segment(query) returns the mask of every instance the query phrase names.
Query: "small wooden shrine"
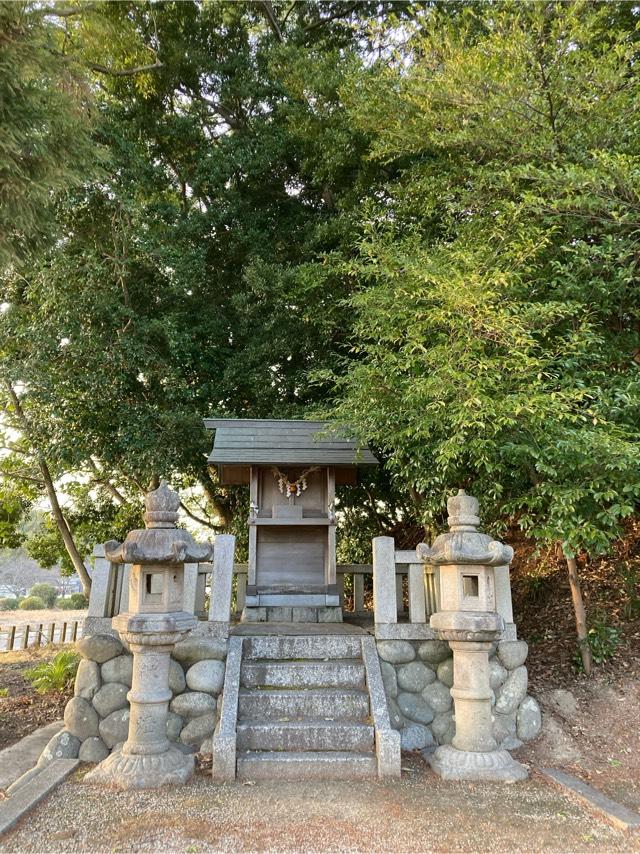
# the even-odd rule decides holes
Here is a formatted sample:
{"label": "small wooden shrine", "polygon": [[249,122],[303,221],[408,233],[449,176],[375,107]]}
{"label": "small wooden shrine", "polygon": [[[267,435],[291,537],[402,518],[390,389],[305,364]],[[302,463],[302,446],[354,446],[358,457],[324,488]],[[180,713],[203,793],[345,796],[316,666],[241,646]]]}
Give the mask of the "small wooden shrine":
{"label": "small wooden shrine", "polygon": [[209,462],[217,468],[220,482],[224,484],[248,484],[250,488],[248,574],[245,619],[261,621],[340,621],[342,617],[336,581],[336,540],[335,489],[337,485],[356,483],[358,466],[376,465],[378,461],[367,448],[360,448],[355,440],[336,435],[329,422],[290,420],[205,419],[205,427],[216,431]]}

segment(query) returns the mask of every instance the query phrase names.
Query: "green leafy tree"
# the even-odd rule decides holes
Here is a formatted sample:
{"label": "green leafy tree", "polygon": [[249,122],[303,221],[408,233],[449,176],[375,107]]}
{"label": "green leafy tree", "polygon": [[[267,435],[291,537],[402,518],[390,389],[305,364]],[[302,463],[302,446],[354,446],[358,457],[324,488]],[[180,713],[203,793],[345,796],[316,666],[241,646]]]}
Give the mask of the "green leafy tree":
{"label": "green leafy tree", "polygon": [[514,521],[541,543],[560,543],[567,561],[585,670],[590,668],[585,619],[575,560],[576,551],[603,552],[621,532],[620,521],[635,512],[640,495],[638,331],[639,321],[637,230],[640,183],[635,32],[628,26],[612,26],[609,9],[594,4],[475,5],[454,16],[438,12],[420,13],[406,43],[355,79],[345,92],[355,123],[369,134],[371,158],[399,167],[403,174],[365,207],[357,259],[342,259],[342,271],[360,287],[348,304],[357,314],[353,346],[355,357],[330,378],[338,384],[337,413],[384,450],[389,468],[419,492],[425,524],[435,523],[449,489],[463,485],[478,494],[491,521]]}
{"label": "green leafy tree", "polygon": [[[94,138],[109,154],[103,175],[57,198],[56,225],[64,239],[49,244],[17,274],[6,278],[2,297],[3,370],[14,380],[7,396],[11,426],[23,436],[3,463],[4,476],[34,493],[47,486],[53,508],[55,499],[40,463],[47,462],[52,486],[71,475],[109,491],[115,503],[135,503],[149,482],[168,475],[177,486],[198,488],[184,510],[213,529],[231,524],[241,497],[213,480],[205,459],[210,440],[201,423],[208,414],[288,417],[301,414],[324,393],[308,380],[309,370],[347,352],[349,327],[339,301],[349,295],[350,282],[324,260],[327,254],[350,246],[359,205],[381,170],[364,159],[366,136],[352,126],[340,103],[339,87],[368,43],[368,24],[386,7],[401,15],[406,4],[298,3],[289,8],[263,3],[183,3],[177,4],[108,4],[104,13],[140,41],[142,56],[121,56],[116,44],[108,61],[96,59],[100,46],[86,14],[70,16],[68,42],[75,61],[101,80],[92,90],[97,101]],[[56,527],[71,561],[81,576],[83,548],[70,542],[81,534],[57,513]],[[30,553],[48,550],[31,537]]]}

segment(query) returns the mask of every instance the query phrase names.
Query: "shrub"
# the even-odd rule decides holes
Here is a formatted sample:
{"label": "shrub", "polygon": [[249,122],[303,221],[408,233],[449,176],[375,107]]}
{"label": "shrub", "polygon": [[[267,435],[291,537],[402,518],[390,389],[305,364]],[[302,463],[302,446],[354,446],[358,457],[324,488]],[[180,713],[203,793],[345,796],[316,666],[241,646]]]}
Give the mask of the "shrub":
{"label": "shrub", "polygon": [[74,652],[70,650],[62,650],[50,661],[41,663],[35,667],[25,672],[25,676],[31,683],[37,692],[43,694],[53,692],[62,693],[73,682],[79,665],[80,657]]}
{"label": "shrub", "polygon": [[52,585],[44,583],[38,583],[33,585],[28,594],[30,597],[34,596],[42,599],[46,607],[50,608],[54,605],[57,595],[57,591]]}
{"label": "shrub", "polygon": [[[587,635],[587,639],[591,652],[593,660],[596,664],[601,664],[614,656],[621,641],[622,632],[620,628],[609,623],[607,615],[603,613],[596,613],[593,618]],[[574,663],[578,669],[582,669],[582,661],[578,651],[574,657]]]}
{"label": "shrub", "polygon": [[75,610],[77,606],[73,602],[71,597],[67,598],[59,597],[55,603],[56,608],[63,610]]}
{"label": "shrub", "polygon": [[88,601],[85,596],[81,593],[74,593],[69,597],[74,606],[74,608],[79,609],[86,608],[88,605]]}
{"label": "shrub", "polygon": [[0,598],[0,611],[13,611],[17,609],[19,605],[19,599],[12,597],[8,597],[4,598]]}
{"label": "shrub", "polygon": [[28,596],[20,601],[19,608],[23,610],[41,610],[45,608],[45,603],[40,597],[36,596]]}

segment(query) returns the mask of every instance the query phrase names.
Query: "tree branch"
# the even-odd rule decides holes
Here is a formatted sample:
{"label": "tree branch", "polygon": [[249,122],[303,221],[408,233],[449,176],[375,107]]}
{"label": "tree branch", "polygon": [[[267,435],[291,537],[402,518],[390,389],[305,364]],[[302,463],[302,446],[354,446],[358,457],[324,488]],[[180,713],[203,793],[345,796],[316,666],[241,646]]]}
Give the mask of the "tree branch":
{"label": "tree branch", "polygon": [[88,67],[94,71],[116,77],[122,77],[133,76],[137,74],[155,70],[162,68],[164,65],[161,61],[157,61],[151,64],[136,67],[128,69],[116,69],[96,63],[88,63]]}
{"label": "tree branch", "polygon": [[207,520],[199,517],[195,514],[181,501],[180,506],[187,516],[191,518],[192,520],[217,532],[223,530],[223,526],[217,526]]}
{"label": "tree branch", "polygon": [[270,0],[262,0],[261,4],[266,18],[272,30],[280,43],[284,43],[284,38],[276,15]]}

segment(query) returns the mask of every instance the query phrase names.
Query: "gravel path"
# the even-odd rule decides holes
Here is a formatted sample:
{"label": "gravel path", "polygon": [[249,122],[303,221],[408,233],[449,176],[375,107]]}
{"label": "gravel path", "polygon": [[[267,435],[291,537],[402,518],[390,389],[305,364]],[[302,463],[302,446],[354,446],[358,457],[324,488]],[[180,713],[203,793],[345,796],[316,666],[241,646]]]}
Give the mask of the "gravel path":
{"label": "gravel path", "polygon": [[638,850],[638,842],[595,818],[536,778],[513,786],[443,783],[419,758],[405,760],[402,782],[374,783],[319,782],[301,783],[272,782],[268,783],[213,785],[208,775],[199,775],[193,783],[180,789],[132,793],[107,793],[102,789],[82,783],[82,772],[61,786],[23,821],[17,830],[0,840],[0,852],[230,852],[402,852],[625,851]]}

